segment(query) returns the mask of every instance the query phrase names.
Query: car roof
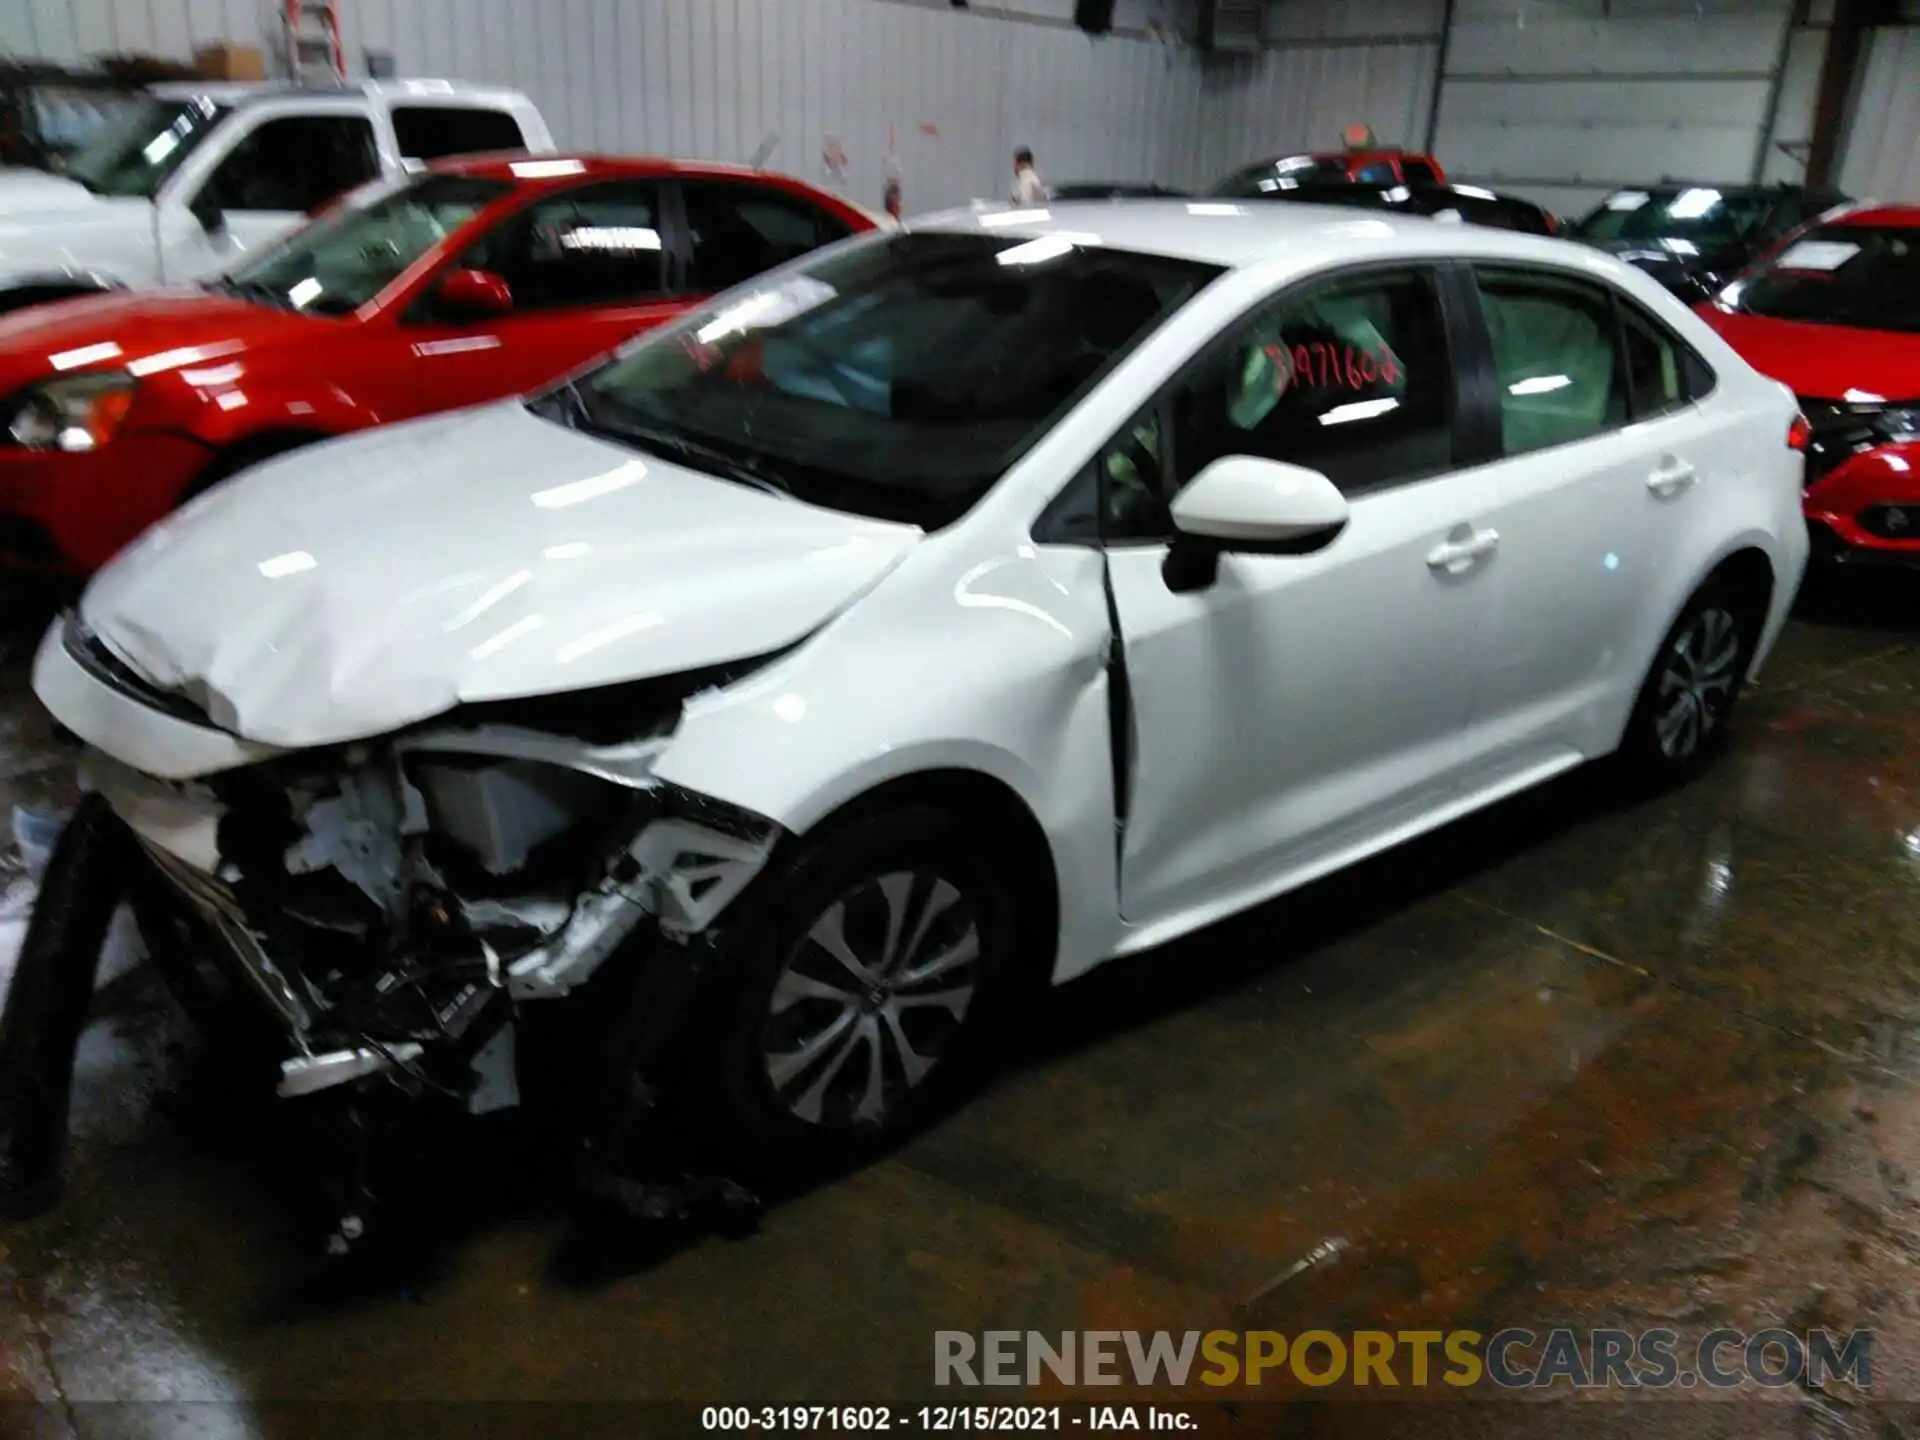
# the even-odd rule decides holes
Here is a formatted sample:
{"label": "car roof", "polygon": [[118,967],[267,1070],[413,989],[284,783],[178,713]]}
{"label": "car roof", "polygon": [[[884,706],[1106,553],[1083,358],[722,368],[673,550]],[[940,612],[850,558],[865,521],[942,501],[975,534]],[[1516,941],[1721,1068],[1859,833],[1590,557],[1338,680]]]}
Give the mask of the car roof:
{"label": "car roof", "polygon": [[1880,226],[1899,228],[1920,228],[1920,205],[1902,204],[1869,204],[1857,209],[1848,210],[1841,214],[1824,220],[1823,224],[1841,226],[1849,225]]}
{"label": "car roof", "polygon": [[1470,199],[1514,203],[1540,208],[1534,202],[1512,195],[1469,183],[1414,181],[1410,182],[1340,181],[1327,178],[1307,178],[1286,189],[1263,193],[1262,197],[1243,197],[1250,199],[1271,197],[1278,200],[1299,201],[1304,197],[1315,195],[1341,196],[1357,193],[1385,198],[1397,192],[1409,197],[1422,196],[1434,197],[1460,195]]}
{"label": "car roof", "polygon": [[1565,261],[1572,254],[1589,269],[1596,253],[1583,246],[1487,227],[1444,225],[1424,216],[1292,202],[1175,199],[1114,202],[1061,202],[1040,210],[988,205],[936,213],[910,221],[909,230],[991,234],[1036,239],[1058,234],[1076,243],[1192,260],[1228,268],[1241,268],[1284,256],[1300,260],[1303,269],[1373,251],[1381,255],[1465,255]]}
{"label": "car roof", "polygon": [[582,178],[663,175],[757,180],[785,187],[814,188],[782,173],[742,165],[651,156],[613,156],[591,153],[530,154],[517,152],[451,157],[433,162],[427,167],[431,172],[522,183],[530,181],[574,181]]}
{"label": "car roof", "polygon": [[[1432,158],[1428,152],[1393,146],[1364,146],[1345,150],[1334,150],[1302,152],[1317,160],[1347,161],[1369,158],[1405,158],[1428,159]],[[1275,158],[1293,158],[1288,155]]]}
{"label": "car roof", "polygon": [[1708,181],[1686,181],[1665,180],[1656,183],[1622,186],[1610,191],[1608,195],[1629,194],[1645,194],[1651,196],[1677,195],[1692,190],[1713,190],[1723,195],[1740,196],[1794,194],[1841,197],[1841,192],[1825,186],[1808,186],[1800,183],[1780,182],[1761,184]]}
{"label": "car roof", "polygon": [[205,98],[216,103],[237,106],[269,99],[302,96],[318,98],[362,96],[392,103],[422,103],[463,101],[503,106],[528,103],[524,93],[506,88],[440,79],[415,78],[342,82],[336,85],[295,84],[287,81],[248,82],[201,80],[170,81],[153,84],[147,90],[160,98],[175,100]]}

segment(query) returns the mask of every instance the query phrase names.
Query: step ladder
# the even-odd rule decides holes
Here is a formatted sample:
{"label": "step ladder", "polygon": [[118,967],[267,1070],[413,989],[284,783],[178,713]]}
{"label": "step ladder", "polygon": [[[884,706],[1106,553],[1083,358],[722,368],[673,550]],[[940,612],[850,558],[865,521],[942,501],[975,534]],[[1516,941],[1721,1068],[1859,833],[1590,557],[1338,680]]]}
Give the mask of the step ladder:
{"label": "step ladder", "polygon": [[284,18],[286,34],[286,56],[289,75],[299,83],[333,85],[344,83],[347,72],[337,0],[286,0]]}

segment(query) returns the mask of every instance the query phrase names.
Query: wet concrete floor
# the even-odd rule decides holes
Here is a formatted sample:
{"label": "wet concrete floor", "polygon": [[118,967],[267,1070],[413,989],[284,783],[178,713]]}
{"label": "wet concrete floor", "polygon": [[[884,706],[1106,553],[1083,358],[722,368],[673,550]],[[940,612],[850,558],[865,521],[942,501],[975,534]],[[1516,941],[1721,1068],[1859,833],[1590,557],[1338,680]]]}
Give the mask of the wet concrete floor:
{"label": "wet concrete floor", "polygon": [[[1890,1401],[1920,1401],[1920,576],[1915,582],[1841,587],[1802,607],[1716,772],[1682,794],[1635,802],[1581,775],[1300,895],[1068,989],[1032,1020],[1033,1042],[987,1095],[890,1159],[777,1207],[749,1239],[697,1236],[654,1255],[632,1236],[596,1255],[562,1204],[526,1187],[483,1188],[424,1273],[319,1299],[298,1285],[278,1197],[195,1091],[185,1030],[141,970],[108,981],[82,1056],[71,1195],[49,1218],[0,1230],[0,1398],[41,1403],[0,1413],[43,1434],[357,1433],[404,1414],[404,1432],[570,1434],[698,1429],[697,1415],[638,1410],[305,1408],[307,1402],[854,1402],[1058,1398],[1062,1391],[933,1393],[934,1330],[1453,1329],[1816,1327],[1874,1330],[1872,1399],[1844,1384],[1602,1401],[1418,1392],[1418,1403],[1371,1404],[1350,1388],[1312,1408],[1281,1407],[1277,1389],[1202,1415],[1208,1428],[1261,1434],[1872,1435],[1920,1433]],[[58,801],[66,783],[15,661],[0,680],[0,803]],[[0,900],[0,926],[16,940],[32,887],[19,877]]]}

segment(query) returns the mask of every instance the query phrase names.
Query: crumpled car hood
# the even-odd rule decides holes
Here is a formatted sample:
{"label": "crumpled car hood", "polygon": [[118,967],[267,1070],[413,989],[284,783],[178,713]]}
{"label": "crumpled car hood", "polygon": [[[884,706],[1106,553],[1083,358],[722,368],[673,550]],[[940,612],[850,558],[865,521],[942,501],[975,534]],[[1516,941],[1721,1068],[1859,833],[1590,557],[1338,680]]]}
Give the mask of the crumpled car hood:
{"label": "crumpled car hood", "polygon": [[249,740],[295,749],[379,735],[468,703],[574,691],[716,665],[771,652],[801,639],[877,582],[919,539],[919,529],[825,510],[752,489],[548,423],[513,402],[368,433],[286,456],[209,492],[146,534],[95,577],[80,606],[91,632],[145,679],[203,705],[215,723]]}

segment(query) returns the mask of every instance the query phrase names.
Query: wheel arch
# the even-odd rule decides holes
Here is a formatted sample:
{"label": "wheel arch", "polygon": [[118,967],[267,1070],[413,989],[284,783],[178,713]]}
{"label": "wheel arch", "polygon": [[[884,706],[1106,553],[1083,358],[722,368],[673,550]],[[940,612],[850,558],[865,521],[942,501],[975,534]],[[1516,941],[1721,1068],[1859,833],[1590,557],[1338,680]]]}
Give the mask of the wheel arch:
{"label": "wheel arch", "polygon": [[1763,652],[1760,644],[1772,607],[1778,581],[1774,559],[1754,537],[1744,537],[1725,547],[1705,566],[1693,585],[1683,594],[1662,623],[1659,635],[1664,636],[1696,596],[1710,585],[1727,583],[1750,608],[1749,617],[1754,625],[1752,640],[1754,648],[1749,671],[1756,668]]}
{"label": "wheel arch", "polygon": [[330,384],[311,393],[290,390],[261,395],[249,391],[247,405],[227,411],[212,403],[201,406],[185,429],[191,438],[213,449],[224,451],[248,445],[265,436],[306,436],[322,440],[377,425],[381,419],[343,391]]}
{"label": "wheel arch", "polygon": [[1020,932],[1020,951],[1016,963],[1025,976],[1044,983],[1052,974],[1060,936],[1060,885],[1053,845],[1037,814],[1012,783],[985,770],[951,763],[899,774],[880,780],[828,809],[789,837],[803,844],[870,815],[907,808],[934,809],[957,819],[1008,881]]}

